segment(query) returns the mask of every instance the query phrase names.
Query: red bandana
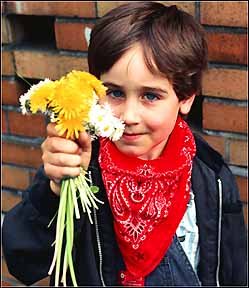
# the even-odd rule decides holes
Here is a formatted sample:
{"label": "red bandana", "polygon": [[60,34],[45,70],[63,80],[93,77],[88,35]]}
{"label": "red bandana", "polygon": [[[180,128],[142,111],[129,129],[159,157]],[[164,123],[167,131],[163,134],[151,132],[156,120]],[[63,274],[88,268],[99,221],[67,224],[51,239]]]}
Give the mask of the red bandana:
{"label": "red bandana", "polygon": [[128,271],[121,273],[121,283],[124,285],[133,285],[140,286],[144,285],[144,277],[154,270],[165,254],[170,245],[176,230],[186,210],[187,204],[189,200],[190,182],[192,167],[192,160],[195,154],[196,149],[193,135],[188,126],[179,116],[176,124],[169,138],[165,149],[160,157],[154,160],[143,160],[125,155],[120,152],[113,143],[105,139],[101,139],[99,161],[102,171],[103,179],[114,218],[114,227],[118,244]]}

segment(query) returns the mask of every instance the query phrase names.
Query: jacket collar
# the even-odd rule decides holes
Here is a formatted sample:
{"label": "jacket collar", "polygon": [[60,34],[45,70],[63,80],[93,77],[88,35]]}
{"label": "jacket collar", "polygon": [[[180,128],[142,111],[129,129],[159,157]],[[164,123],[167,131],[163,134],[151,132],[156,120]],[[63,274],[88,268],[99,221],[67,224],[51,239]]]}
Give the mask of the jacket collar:
{"label": "jacket collar", "polygon": [[214,171],[216,175],[218,175],[220,171],[222,166],[224,165],[224,161],[221,155],[211,147],[209,145],[201,136],[195,133],[194,132],[194,136],[196,144],[196,155],[195,157],[199,158],[201,161],[205,163],[208,167]]}

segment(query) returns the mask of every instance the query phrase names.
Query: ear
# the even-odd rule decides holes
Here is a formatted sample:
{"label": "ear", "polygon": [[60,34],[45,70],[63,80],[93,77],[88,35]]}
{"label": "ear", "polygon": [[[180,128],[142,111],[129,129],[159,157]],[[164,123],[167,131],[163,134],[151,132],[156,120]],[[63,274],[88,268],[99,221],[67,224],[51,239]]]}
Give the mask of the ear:
{"label": "ear", "polygon": [[196,95],[194,93],[192,96],[188,98],[181,101],[180,100],[180,104],[179,111],[182,112],[180,113],[184,115],[188,114],[191,108],[194,101]]}

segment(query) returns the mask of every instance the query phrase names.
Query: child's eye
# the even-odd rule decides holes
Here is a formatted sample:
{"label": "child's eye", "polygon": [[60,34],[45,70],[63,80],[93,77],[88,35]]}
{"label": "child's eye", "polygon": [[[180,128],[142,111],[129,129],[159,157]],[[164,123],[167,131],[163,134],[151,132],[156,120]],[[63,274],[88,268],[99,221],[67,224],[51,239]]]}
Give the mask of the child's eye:
{"label": "child's eye", "polygon": [[160,98],[158,95],[150,92],[146,92],[148,93],[145,93],[143,97],[144,97],[145,100],[152,102],[156,100],[159,100]]}
{"label": "child's eye", "polygon": [[120,90],[114,90],[108,89],[107,91],[107,95],[114,98],[120,98],[124,96],[124,93]]}

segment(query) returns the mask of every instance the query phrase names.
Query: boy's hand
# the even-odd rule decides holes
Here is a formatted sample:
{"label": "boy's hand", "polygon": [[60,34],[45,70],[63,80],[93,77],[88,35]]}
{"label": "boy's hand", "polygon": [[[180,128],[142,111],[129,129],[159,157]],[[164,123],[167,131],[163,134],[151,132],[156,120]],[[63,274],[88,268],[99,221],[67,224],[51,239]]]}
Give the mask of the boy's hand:
{"label": "boy's hand", "polygon": [[86,170],[88,168],[91,156],[91,139],[89,135],[85,132],[81,132],[78,140],[76,141],[70,140],[63,137],[59,136],[55,128],[56,124],[50,122],[47,127],[47,137],[41,146],[43,154],[42,153],[42,158],[44,165],[44,169],[47,176],[51,179],[50,184],[51,189],[55,194],[59,195],[60,191],[60,182],[63,178],[68,177],[74,177],[80,175],[80,167],[82,167]]}

